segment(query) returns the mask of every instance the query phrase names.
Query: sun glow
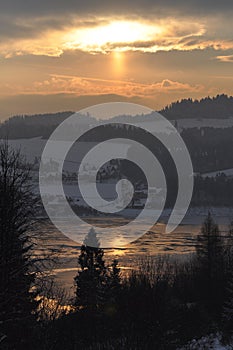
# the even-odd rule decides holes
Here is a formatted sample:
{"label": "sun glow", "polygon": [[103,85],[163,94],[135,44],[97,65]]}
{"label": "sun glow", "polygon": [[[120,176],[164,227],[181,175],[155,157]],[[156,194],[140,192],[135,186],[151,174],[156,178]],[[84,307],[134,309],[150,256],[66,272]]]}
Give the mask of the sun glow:
{"label": "sun glow", "polygon": [[124,255],[125,253],[125,251],[124,250],[127,245],[128,241],[123,238],[125,237],[123,237],[119,235],[120,236],[115,237],[113,241],[112,242],[112,246],[114,249],[114,254],[120,255]]}
{"label": "sun glow", "polygon": [[112,53],[112,65],[113,69],[112,76],[119,79],[123,74],[124,76],[125,66],[125,53],[121,51],[115,51],[113,52]]}
{"label": "sun glow", "polygon": [[136,22],[124,21],[115,21],[103,26],[99,26],[92,28],[85,28],[73,31],[73,32],[68,34],[66,40],[67,46],[71,49],[78,48],[86,51],[95,52],[104,52],[115,51],[120,52],[126,50],[128,45],[142,41],[148,41],[153,40],[153,38],[161,32],[161,28],[157,26]]}

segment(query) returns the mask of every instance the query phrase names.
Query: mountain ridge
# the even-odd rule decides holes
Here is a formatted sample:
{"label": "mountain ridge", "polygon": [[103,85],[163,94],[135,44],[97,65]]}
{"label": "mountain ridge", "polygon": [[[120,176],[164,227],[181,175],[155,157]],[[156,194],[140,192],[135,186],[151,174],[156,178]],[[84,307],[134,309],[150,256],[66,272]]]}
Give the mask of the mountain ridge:
{"label": "mountain ridge", "polygon": [[[199,100],[194,100],[190,98],[181,100],[174,102],[160,110],[159,113],[160,113],[169,120],[194,119],[227,119],[233,116],[233,96],[222,94],[214,97],[206,97]],[[75,112],[69,111],[64,111],[63,112],[27,115],[19,115],[13,116],[0,124],[0,138],[7,138],[11,139],[18,138],[48,137],[58,125]],[[121,115],[111,118],[109,122],[113,121],[121,123],[128,122],[133,118],[134,122],[142,122],[154,120],[154,112],[147,114],[140,114],[135,116]],[[84,124],[98,124],[97,120],[89,114],[84,115],[80,114]]]}

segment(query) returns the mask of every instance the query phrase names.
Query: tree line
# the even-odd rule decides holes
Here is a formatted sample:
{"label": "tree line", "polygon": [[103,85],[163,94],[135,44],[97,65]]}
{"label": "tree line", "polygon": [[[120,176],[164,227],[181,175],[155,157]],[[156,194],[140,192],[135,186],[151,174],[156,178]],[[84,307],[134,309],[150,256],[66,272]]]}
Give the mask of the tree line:
{"label": "tree line", "polygon": [[[192,98],[184,99],[174,102],[160,110],[159,112],[169,120],[192,119],[224,119],[233,117],[233,97],[223,94],[212,97],[206,97],[199,100],[193,100]],[[73,113],[72,111],[64,111],[64,112],[30,115],[19,115],[13,116],[0,124],[0,138],[4,138],[8,137],[9,139],[28,138],[37,137],[48,138],[57,126]],[[146,115],[137,115],[133,117],[128,115],[122,115],[111,118],[114,122],[125,123],[130,123],[132,118],[135,121],[139,123],[145,121],[155,121],[153,113]],[[98,125],[97,120],[88,114],[79,116],[83,119],[83,123],[91,125]]]}
{"label": "tree line", "polygon": [[213,97],[208,96],[199,100],[190,98],[181,100],[170,104],[159,112],[168,119],[172,119],[195,118],[212,118],[221,119],[228,118],[233,116],[233,97],[225,94],[219,94]]}

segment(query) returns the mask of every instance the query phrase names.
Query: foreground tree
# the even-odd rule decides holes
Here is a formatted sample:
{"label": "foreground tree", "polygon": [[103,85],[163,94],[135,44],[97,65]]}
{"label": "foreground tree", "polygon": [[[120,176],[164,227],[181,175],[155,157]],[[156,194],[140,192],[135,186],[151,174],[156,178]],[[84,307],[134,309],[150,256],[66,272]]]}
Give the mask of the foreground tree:
{"label": "foreground tree", "polygon": [[111,310],[116,309],[116,300],[119,294],[120,284],[120,271],[117,260],[114,260],[110,267],[106,266],[103,259],[104,253],[103,249],[100,249],[98,239],[97,239],[95,230],[91,228],[84,241],[84,245],[82,245],[80,255],[78,261],[81,268],[75,278],[76,288],[76,306],[89,311],[100,311],[111,312]]}
{"label": "foreground tree", "polygon": [[221,310],[224,299],[225,289],[227,280],[224,256],[224,249],[223,238],[220,233],[218,226],[214,221],[210,213],[209,213],[202,226],[201,232],[198,236],[198,243],[196,248],[197,256],[198,275],[197,286],[196,286],[199,291],[199,300],[205,304],[212,315],[219,315]]}
{"label": "foreground tree", "polygon": [[17,343],[17,349],[23,348],[25,345],[22,340],[24,332],[27,332],[27,325],[31,322],[32,312],[35,306],[34,301],[34,293],[30,291],[34,279],[34,275],[31,270],[31,249],[32,245],[29,236],[29,232],[32,224],[35,204],[35,200],[29,184],[30,176],[30,170],[22,157],[18,151],[14,151],[7,143],[0,144],[0,317],[2,329],[2,341],[3,345],[7,342],[8,345],[12,343]]}
{"label": "foreground tree", "polygon": [[107,269],[105,263],[103,259],[104,251],[99,248],[99,242],[96,236],[94,229],[91,229],[88,234],[84,241],[84,245],[82,245],[80,255],[78,261],[81,268],[78,272],[78,274],[75,278],[76,287],[76,305],[77,307],[86,309],[90,311],[95,311],[100,308],[103,303],[104,295],[107,283]]}
{"label": "foreground tree", "polygon": [[223,342],[226,343],[231,343],[232,345],[233,335],[233,268],[233,248],[232,244],[233,232],[233,222],[231,222],[229,229],[228,241],[226,246],[225,253],[225,258],[227,262],[228,272],[228,277],[227,281],[226,290],[225,301],[223,305],[222,316],[222,327]]}

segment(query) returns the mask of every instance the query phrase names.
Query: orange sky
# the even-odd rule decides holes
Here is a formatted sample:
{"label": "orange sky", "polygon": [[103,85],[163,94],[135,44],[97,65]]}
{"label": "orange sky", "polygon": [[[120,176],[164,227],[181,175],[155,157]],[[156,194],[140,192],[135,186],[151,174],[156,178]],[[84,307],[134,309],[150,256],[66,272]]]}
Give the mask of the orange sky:
{"label": "orange sky", "polygon": [[30,6],[26,0],[12,0],[0,6],[0,118],[3,119],[13,114],[53,112],[64,110],[77,110],[95,103],[113,101],[127,101],[136,102],[157,109],[175,100],[187,97],[199,98],[203,96],[224,93],[232,94],[233,70],[233,55],[232,20],[233,5],[228,1],[216,2],[207,0],[204,5],[201,1],[184,2],[180,0],[175,3],[169,0],[159,1],[136,1],[127,3],[120,1],[113,5],[104,1],[97,5],[69,0],[56,2],[56,8],[44,0]]}

